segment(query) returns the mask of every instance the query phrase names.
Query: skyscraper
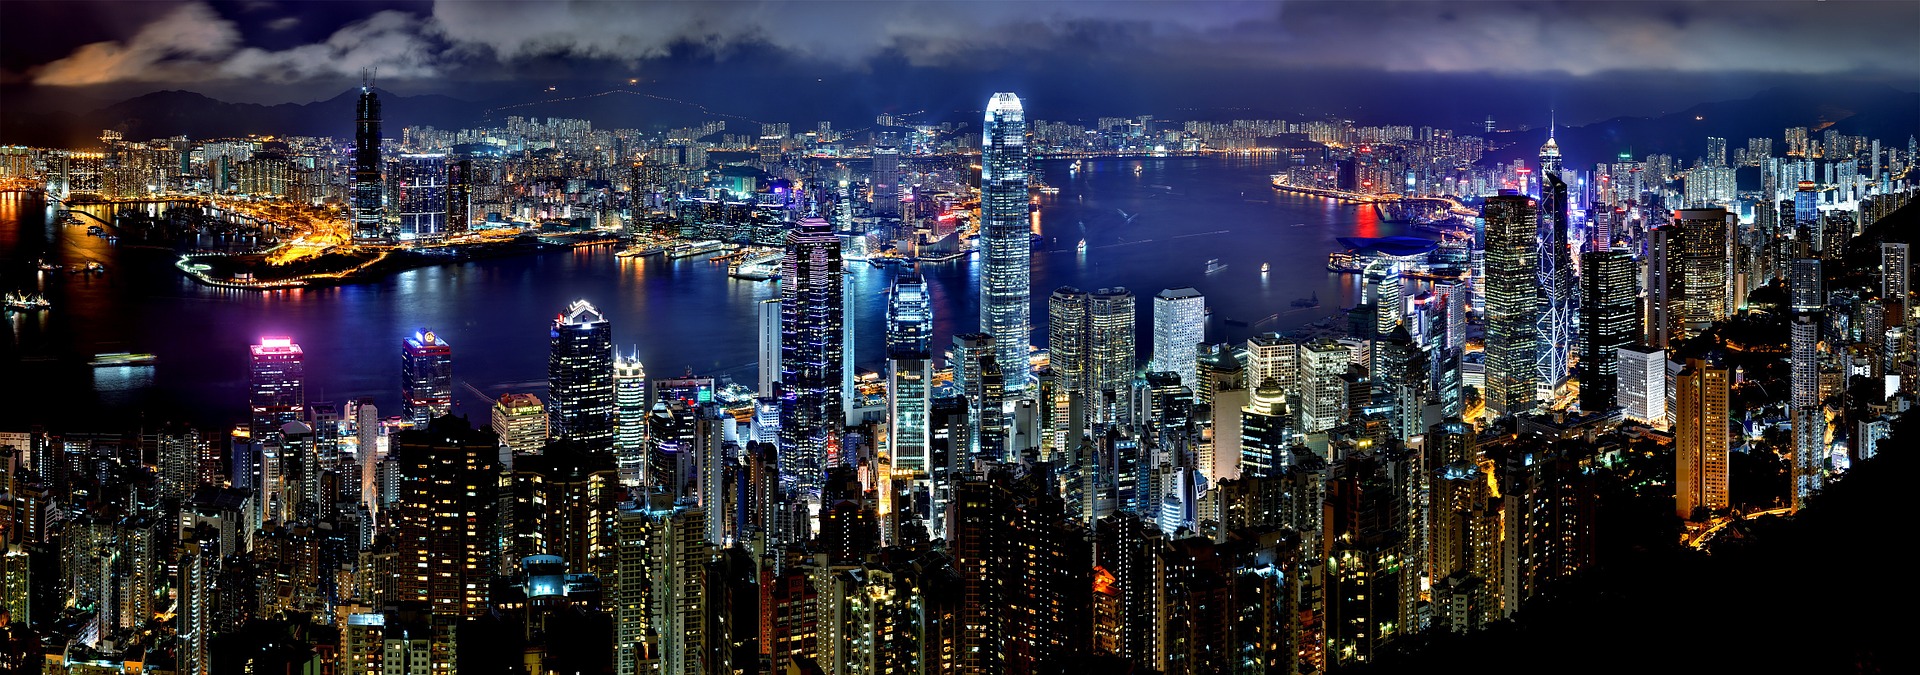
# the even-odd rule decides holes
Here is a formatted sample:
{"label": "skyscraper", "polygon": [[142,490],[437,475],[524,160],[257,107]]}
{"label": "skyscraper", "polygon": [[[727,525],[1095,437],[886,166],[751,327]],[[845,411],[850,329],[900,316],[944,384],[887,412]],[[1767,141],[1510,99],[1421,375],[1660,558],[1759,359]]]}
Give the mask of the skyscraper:
{"label": "skyscraper", "polygon": [[540,452],[547,441],[549,425],[545,407],[537,396],[527,393],[508,393],[501,396],[494,404],[491,417],[492,429],[507,452],[532,454]]}
{"label": "skyscraper", "polygon": [[1345,421],[1348,409],[1347,390],[1343,378],[1352,362],[1349,350],[1343,345],[1330,339],[1320,339],[1307,344],[1299,352],[1299,388],[1300,410],[1296,416],[1299,433],[1308,434],[1325,431]]}
{"label": "skyscraper", "polygon": [[1558,173],[1544,173],[1543,179],[1538,238],[1539,246],[1539,314],[1536,320],[1539,328],[1539,340],[1535,360],[1539,378],[1536,384],[1541,400],[1553,400],[1554,394],[1569,377],[1570,352],[1576,340],[1578,328],[1573,321],[1574,276],[1569,231],[1569,190]]}
{"label": "skyscraper", "polygon": [[1636,265],[1632,255],[1623,248],[1587,252],[1583,255],[1581,360],[1580,406],[1585,411],[1598,412],[1610,409],[1617,404],[1619,364],[1618,349],[1638,342]]}
{"label": "skyscraper", "polygon": [[615,398],[613,379],[613,351],[610,324],[601,312],[586,300],[577,300],[555,319],[550,332],[548,411],[551,419],[551,434],[557,438],[577,441],[592,451],[610,451],[614,442]]}
{"label": "skyscraper", "polygon": [[1825,410],[1820,397],[1819,338],[1818,312],[1795,314],[1789,327],[1789,399],[1787,408],[1793,442],[1792,457],[1793,488],[1791,495],[1796,509],[1820,484],[1826,462],[1825,441]]}
{"label": "skyscraper", "polygon": [[915,274],[897,278],[890,295],[887,336],[888,378],[888,417],[892,425],[889,435],[891,460],[896,470],[926,473],[930,468],[929,416],[932,397],[932,355],[931,351],[932,309],[925,282]]}
{"label": "skyscraper", "polygon": [[1177,288],[1163,291],[1154,298],[1152,362],[1149,370],[1155,372],[1173,372],[1179,374],[1181,383],[1190,388],[1198,388],[1197,372],[1198,346],[1204,341],[1205,317],[1205,298],[1194,288]]}
{"label": "skyscraper", "polygon": [[757,393],[761,396],[773,396],[781,377],[780,361],[781,345],[781,302],[777,297],[759,301],[757,305],[758,333],[758,386]]}
{"label": "skyscraper", "polygon": [[834,444],[843,420],[845,403],[841,398],[844,341],[843,274],[840,243],[827,220],[808,217],[789,232],[783,266],[781,312],[780,458],[783,469],[791,471],[809,491],[816,491],[822,483],[829,460],[829,446]]}
{"label": "skyscraper", "polygon": [[612,379],[615,399],[614,444],[615,465],[620,483],[628,488],[640,488],[644,483],[644,469],[646,457],[647,414],[650,409],[645,367],[638,357],[637,350],[627,355],[615,354]]}
{"label": "skyscraper", "polygon": [[432,418],[450,414],[452,400],[451,349],[449,344],[441,340],[431,331],[423,329],[402,340],[402,382],[403,416],[419,427],[425,427]]}
{"label": "skyscraper", "polygon": [[1136,373],[1137,354],[1135,342],[1135,328],[1137,320],[1135,297],[1127,288],[1101,288],[1088,296],[1088,319],[1085,342],[1086,348],[1086,373],[1089,404],[1099,411],[1098,420],[1113,423],[1124,424],[1132,421],[1132,386]]}
{"label": "skyscraper", "polygon": [[1063,390],[1085,394],[1087,390],[1087,326],[1088,294],[1072,286],[1062,286],[1054,291],[1049,298],[1049,364],[1056,382]]}
{"label": "skyscraper", "polygon": [[984,263],[980,285],[981,331],[993,336],[997,352],[996,357],[1006,374],[1009,392],[1024,391],[1028,377],[1028,353],[1031,340],[1030,312],[1031,248],[1028,197],[1029,193],[1028,152],[1025,143],[1027,127],[1020,99],[1014,93],[996,93],[986,106],[982,150],[980,246]]}
{"label": "skyscraper", "polygon": [[1643,345],[1628,345],[1617,349],[1618,367],[1617,386],[1619,403],[1623,408],[1626,419],[1657,427],[1665,427],[1667,418],[1666,365],[1666,350]]}
{"label": "skyscraper", "polygon": [[1665,258],[1669,271],[1666,303],[1671,340],[1683,340],[1695,337],[1729,315],[1731,310],[1730,228],[1727,212],[1722,208],[1676,210],[1670,226],[1671,232],[1664,238],[1667,248]]}
{"label": "skyscraper", "polygon": [[400,432],[396,441],[399,472],[399,494],[394,507],[400,575],[395,581],[402,601],[427,602],[432,612],[469,618],[487,612],[491,577],[498,552],[497,528],[499,471],[497,437],[487,431],[474,429],[462,418],[448,416],[435,419],[427,428]]}
{"label": "skyscraper", "polygon": [[260,344],[251,346],[249,393],[251,431],[255,442],[263,443],[276,439],[282,426],[305,417],[303,349],[288,337],[262,337]]}
{"label": "skyscraper", "polygon": [[1542,337],[1537,331],[1540,308],[1537,287],[1540,261],[1534,202],[1521,195],[1505,191],[1487,198],[1483,213],[1486,230],[1485,384],[1482,397],[1489,412],[1499,415],[1515,415],[1532,409],[1536,405],[1538,373],[1536,359]]}
{"label": "skyscraper", "polygon": [[353,171],[352,177],[353,187],[352,215],[356,238],[369,239],[380,238],[384,233],[384,189],[380,143],[381,129],[381,107],[377,94],[373,93],[370,84],[363,86],[358,100]]}
{"label": "skyscraper", "polygon": [[1820,312],[1825,306],[1825,295],[1823,291],[1822,260],[1818,258],[1796,258],[1792,260],[1788,280],[1788,287],[1791,311],[1795,313]]}
{"label": "skyscraper", "polygon": [[398,235],[402,241],[436,241],[444,238],[447,232],[448,201],[447,160],[445,154],[402,154],[399,160],[399,178],[396,199],[400,221]]}
{"label": "skyscraper", "polygon": [[875,215],[897,215],[899,211],[900,154],[898,149],[893,147],[879,147],[872,150],[871,189],[872,210]]}
{"label": "skyscraper", "polygon": [[1730,444],[1729,371],[1698,359],[1690,359],[1676,379],[1678,412],[1675,433],[1676,455],[1676,512],[1681,518],[1692,519],[1696,508],[1719,510],[1729,505],[1727,488]]}
{"label": "skyscraper", "polygon": [[1907,303],[1910,290],[1911,261],[1909,243],[1886,242],[1881,245],[1881,260],[1880,269],[1882,298],[1892,302]]}

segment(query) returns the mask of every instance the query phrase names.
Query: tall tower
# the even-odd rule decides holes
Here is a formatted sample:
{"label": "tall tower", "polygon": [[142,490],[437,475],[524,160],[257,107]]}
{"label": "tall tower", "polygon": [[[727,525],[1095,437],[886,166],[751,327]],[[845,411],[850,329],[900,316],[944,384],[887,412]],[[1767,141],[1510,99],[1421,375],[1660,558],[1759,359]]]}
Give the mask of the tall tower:
{"label": "tall tower", "polygon": [[1586,412],[1600,412],[1613,408],[1618,401],[1619,348],[1638,343],[1636,264],[1631,254],[1622,248],[1586,252],[1583,256],[1582,299],[1582,340],[1580,406]]}
{"label": "tall tower", "polygon": [[425,428],[431,419],[450,414],[452,401],[451,346],[431,331],[423,329],[403,339],[402,350],[402,380],[403,416],[417,427]]}
{"label": "tall tower", "polygon": [[1137,320],[1135,296],[1123,287],[1100,289],[1088,296],[1088,320],[1085,343],[1087,351],[1086,373],[1090,404],[1102,413],[1097,418],[1108,423],[1124,424],[1132,421],[1132,385],[1137,371],[1137,354],[1135,342],[1135,328]]}
{"label": "tall tower", "polygon": [[925,282],[916,274],[896,279],[890,295],[886,341],[888,362],[888,419],[893,423],[889,435],[891,460],[895,469],[926,473],[930,468],[929,415],[932,397],[932,355],[931,351],[932,307]]}
{"label": "tall tower", "polygon": [[250,346],[249,400],[251,411],[251,429],[253,442],[264,443],[276,439],[282,426],[305,417],[303,349],[288,337],[262,337],[260,344]]}
{"label": "tall tower", "polygon": [[996,357],[1004,369],[1009,392],[1024,391],[1028,378],[1028,353],[1031,340],[1030,316],[1031,246],[1028,201],[1029,196],[1028,153],[1025,143],[1027,127],[1020,99],[1013,93],[1001,92],[991,98],[985,112],[982,154],[980,241],[984,266],[981,277],[981,331],[993,336],[997,352]]}
{"label": "tall tower", "polygon": [[1550,121],[1549,137],[1539,150],[1539,159],[1542,175],[1556,175],[1562,171],[1562,156],[1554,135],[1557,125]]}
{"label": "tall tower", "polygon": [[1048,308],[1049,318],[1049,364],[1056,382],[1063,391],[1085,393],[1087,381],[1087,367],[1086,334],[1088,303],[1088,294],[1072,286],[1061,286],[1050,295]]}
{"label": "tall tower", "polygon": [[1728,213],[1722,208],[1684,209],[1675,211],[1670,233],[1663,240],[1666,246],[1664,259],[1667,267],[1667,314],[1671,340],[1684,340],[1697,336],[1731,313],[1731,272],[1729,251],[1731,232]]}
{"label": "tall tower", "polygon": [[1541,400],[1552,401],[1558,388],[1568,380],[1570,350],[1575,342],[1577,328],[1574,324],[1572,301],[1575,284],[1569,235],[1569,189],[1557,172],[1543,174],[1539,232],[1539,312],[1537,323],[1541,339],[1535,360],[1539,378],[1536,384]]}
{"label": "tall tower", "polygon": [[1790,363],[1788,412],[1793,443],[1792,462],[1793,489],[1792,494],[1793,505],[1797,509],[1805,498],[1821,486],[1826,460],[1825,445],[1825,412],[1819,392],[1819,311],[1795,314],[1790,325],[1789,346]]}
{"label": "tall tower", "polygon": [[840,243],[828,220],[807,217],[789,232],[783,265],[781,315],[780,455],[784,469],[791,471],[810,492],[818,491],[829,463],[829,451],[841,427],[845,402],[841,399],[844,314],[842,306],[844,286]]}
{"label": "tall tower", "polygon": [[550,332],[549,376],[550,390],[548,410],[551,418],[551,433],[554,438],[578,441],[591,451],[611,451],[614,440],[615,398],[613,379],[613,351],[610,324],[601,312],[586,300],[577,300],[555,319]]}
{"label": "tall tower", "polygon": [[1729,505],[1727,487],[1730,449],[1729,418],[1730,373],[1699,359],[1690,359],[1676,379],[1678,412],[1675,431],[1677,464],[1676,471],[1676,512],[1682,519],[1691,519],[1696,508],[1703,507],[1712,510],[1724,509]]}
{"label": "tall tower", "polygon": [[377,94],[372,91],[370,79],[362,88],[357,107],[354,157],[352,214],[356,238],[375,239],[383,236],[384,204],[384,188],[380,147],[381,129],[381,107]]}
{"label": "tall tower", "polygon": [[1198,390],[1197,370],[1198,346],[1204,341],[1205,317],[1205,298],[1194,288],[1177,288],[1163,291],[1154,298],[1152,359],[1151,372],[1173,372],[1179,374],[1183,385]]}
{"label": "tall tower", "polygon": [[644,469],[647,449],[646,444],[647,416],[649,408],[645,367],[637,355],[637,346],[633,353],[624,355],[616,354],[613,363],[613,384],[615,401],[614,444],[615,463],[621,484],[630,488],[639,488],[645,484]]}
{"label": "tall tower", "polygon": [[1538,370],[1535,362],[1541,337],[1537,334],[1539,247],[1536,240],[1535,206],[1532,199],[1506,190],[1487,199],[1483,212],[1486,239],[1485,384],[1482,394],[1488,411],[1502,416],[1526,412],[1536,406]]}

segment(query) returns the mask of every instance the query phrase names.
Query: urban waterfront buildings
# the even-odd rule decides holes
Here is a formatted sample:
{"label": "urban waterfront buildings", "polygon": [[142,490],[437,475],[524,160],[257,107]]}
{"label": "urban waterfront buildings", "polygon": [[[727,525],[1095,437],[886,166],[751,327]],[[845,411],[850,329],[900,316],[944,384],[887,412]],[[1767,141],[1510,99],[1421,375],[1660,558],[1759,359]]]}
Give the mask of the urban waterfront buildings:
{"label": "urban waterfront buildings", "polygon": [[402,340],[402,415],[416,427],[425,427],[433,418],[450,414],[452,405],[453,390],[451,346],[433,332],[423,329]]}
{"label": "urban waterfront buildings", "polygon": [[577,442],[600,451],[611,451],[615,438],[616,400],[613,376],[614,353],[610,323],[595,306],[583,299],[570,304],[565,311],[554,319],[550,333],[548,368],[549,392],[547,407],[551,422],[550,431],[553,437]]}
{"label": "urban waterfront buildings", "polygon": [[980,243],[982,271],[980,277],[980,327],[995,339],[997,359],[1008,374],[1009,391],[1024,391],[1028,377],[1028,354],[1032,331],[1030,326],[1031,260],[1027,134],[1028,127],[1020,98],[1015,93],[994,93],[985,110],[981,165]]}

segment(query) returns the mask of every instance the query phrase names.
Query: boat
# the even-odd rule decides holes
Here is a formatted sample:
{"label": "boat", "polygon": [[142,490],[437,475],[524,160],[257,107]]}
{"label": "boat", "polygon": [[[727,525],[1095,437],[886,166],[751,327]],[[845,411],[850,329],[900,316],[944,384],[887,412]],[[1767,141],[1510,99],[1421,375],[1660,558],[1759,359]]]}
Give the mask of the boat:
{"label": "boat", "polygon": [[9,292],[4,299],[4,306],[8,309],[18,311],[36,311],[50,309],[52,304],[42,296],[35,293],[19,293]]}
{"label": "boat", "polygon": [[1206,266],[1206,273],[1211,274],[1225,269],[1228,266],[1217,258],[1208,260]]}
{"label": "boat", "polygon": [[1082,167],[1082,161],[1078,159],[1075,159],[1069,168],[1070,173],[1078,173]]}
{"label": "boat", "polygon": [[135,367],[152,365],[158,360],[156,355],[144,353],[113,352],[96,354],[91,361],[91,365],[96,368]]}
{"label": "boat", "polygon": [[1263,274],[1268,273],[1270,269],[1270,263],[1263,262],[1259,271]]}
{"label": "boat", "polygon": [[1088,247],[1087,242],[1084,238],[1079,241],[1077,247],[1077,252],[1080,254],[1086,254]]}
{"label": "boat", "polygon": [[1309,298],[1302,298],[1292,301],[1292,306],[1298,308],[1316,308],[1320,306],[1320,302],[1317,297],[1317,291]]}
{"label": "boat", "polygon": [[1138,176],[1143,173],[1143,167],[1140,165],[1135,165],[1133,168],[1134,175]]}

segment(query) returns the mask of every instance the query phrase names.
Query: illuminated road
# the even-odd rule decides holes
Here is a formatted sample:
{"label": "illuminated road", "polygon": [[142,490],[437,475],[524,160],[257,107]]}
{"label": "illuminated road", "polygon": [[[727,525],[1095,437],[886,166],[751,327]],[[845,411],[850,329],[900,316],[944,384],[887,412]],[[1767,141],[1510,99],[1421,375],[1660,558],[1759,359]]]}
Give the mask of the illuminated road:
{"label": "illuminated road", "polygon": [[1707,527],[1699,532],[1691,535],[1683,535],[1683,543],[1694,549],[1701,549],[1721,530],[1733,522],[1771,515],[1789,515],[1792,511],[1791,506],[1765,510],[1749,513],[1737,518],[1732,516],[1723,516],[1713,519]]}

